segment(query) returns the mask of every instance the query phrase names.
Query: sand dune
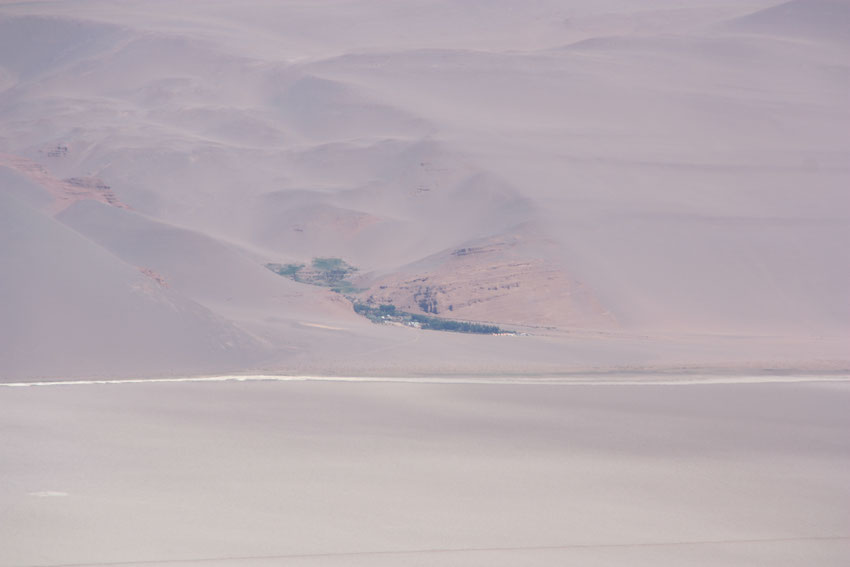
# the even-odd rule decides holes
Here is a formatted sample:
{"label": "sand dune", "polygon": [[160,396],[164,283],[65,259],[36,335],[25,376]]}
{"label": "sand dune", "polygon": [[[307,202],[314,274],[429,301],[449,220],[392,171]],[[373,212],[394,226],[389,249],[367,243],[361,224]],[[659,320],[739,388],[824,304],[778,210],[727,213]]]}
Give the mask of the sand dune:
{"label": "sand dune", "polygon": [[733,30],[779,36],[786,36],[838,41],[844,43],[850,41],[850,5],[844,0],[792,0],[731,21],[727,25]]}
{"label": "sand dune", "polygon": [[[830,1],[654,2],[533,2],[519,10],[514,3],[418,1],[390,7],[373,1],[210,3],[201,15],[191,2],[172,2],[166,17],[148,2],[106,3],[94,1],[74,4],[4,3],[0,11],[0,151],[6,156],[1,191],[57,219],[124,263],[215,314],[214,319],[251,334],[269,350],[271,366],[341,367],[391,371],[404,363],[440,372],[491,364],[485,347],[469,350],[455,335],[410,340],[407,330],[375,327],[354,317],[346,300],[281,279],[261,268],[266,263],[310,262],[314,257],[341,257],[383,288],[379,297],[416,309],[411,277],[438,280],[454,317],[543,329],[521,346],[499,346],[503,368],[520,368],[534,351],[542,369],[654,364],[747,365],[841,366],[850,327],[847,194],[850,121],[844,3]],[[488,264],[451,256],[451,252],[529,229],[537,235],[519,253]],[[627,345],[605,333],[613,329],[638,341]],[[39,303],[28,303],[32,312],[19,317],[46,318]],[[360,354],[377,350],[394,353],[380,360]],[[80,200],[130,207],[133,214]],[[566,330],[597,341],[573,343]],[[57,223],[44,216],[38,230]]]}
{"label": "sand dune", "polygon": [[201,364],[210,370],[223,367],[236,368],[262,360],[265,350],[256,340],[198,304],[162,286],[157,282],[56,221],[1,194],[3,268],[0,339],[3,379],[44,376],[67,377],[86,375],[157,375],[197,370]]}

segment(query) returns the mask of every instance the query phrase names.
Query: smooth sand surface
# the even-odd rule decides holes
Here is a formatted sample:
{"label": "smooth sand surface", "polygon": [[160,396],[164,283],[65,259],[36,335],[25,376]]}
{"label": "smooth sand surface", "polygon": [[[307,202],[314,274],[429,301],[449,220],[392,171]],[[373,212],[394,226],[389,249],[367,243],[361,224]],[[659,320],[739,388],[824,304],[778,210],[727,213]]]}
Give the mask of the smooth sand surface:
{"label": "smooth sand surface", "polygon": [[70,384],[0,390],[0,566],[116,565],[653,565],[845,565],[850,552],[850,384],[844,382],[678,385],[581,385],[288,382]]}

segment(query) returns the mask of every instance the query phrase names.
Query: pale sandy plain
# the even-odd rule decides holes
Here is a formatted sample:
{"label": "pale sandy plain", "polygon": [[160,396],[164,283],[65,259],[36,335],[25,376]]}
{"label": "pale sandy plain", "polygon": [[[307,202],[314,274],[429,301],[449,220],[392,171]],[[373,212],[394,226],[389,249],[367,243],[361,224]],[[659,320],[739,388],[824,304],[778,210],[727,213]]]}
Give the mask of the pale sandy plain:
{"label": "pale sandy plain", "polygon": [[597,385],[436,383],[420,382],[259,381],[75,384],[0,388],[0,472],[0,566],[206,566],[457,565],[484,566],[545,565],[643,566],[690,565],[841,566],[850,555],[850,411],[850,383],[826,382],[677,385],[665,384]]}
{"label": "pale sandy plain", "polygon": [[[848,385],[850,322],[850,4],[840,0],[532,0],[75,1],[0,2],[0,565],[6,567],[311,565],[713,565],[846,565],[850,552],[850,389]],[[363,295],[415,310],[423,296],[445,316],[496,323],[526,336],[473,336],[371,324],[338,295],[274,275],[263,263],[308,262],[315,256],[340,257],[358,267]]]}

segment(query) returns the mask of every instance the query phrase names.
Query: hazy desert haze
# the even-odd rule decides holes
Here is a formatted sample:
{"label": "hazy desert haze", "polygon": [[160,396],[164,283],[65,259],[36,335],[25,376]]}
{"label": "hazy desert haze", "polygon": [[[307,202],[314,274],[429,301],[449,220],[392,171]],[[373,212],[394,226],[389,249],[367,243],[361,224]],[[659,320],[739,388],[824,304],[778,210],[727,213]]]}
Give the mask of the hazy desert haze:
{"label": "hazy desert haze", "polygon": [[[189,374],[239,371],[355,373],[554,373],[596,369],[670,368],[847,370],[850,332],[850,3],[836,0],[457,1],[97,1],[2,2],[0,11],[0,379]],[[309,263],[314,257],[339,257],[357,268],[360,298],[457,319],[494,323],[529,336],[469,336],[373,324],[356,314],[343,296],[274,275],[263,264]]]}
{"label": "hazy desert haze", "polygon": [[[0,2],[0,567],[355,566],[844,566],[850,556],[850,110],[850,2],[831,0],[208,0],[87,0]],[[500,327],[517,333],[479,334],[425,330],[400,319],[377,325],[353,309],[373,315],[381,309]]]}

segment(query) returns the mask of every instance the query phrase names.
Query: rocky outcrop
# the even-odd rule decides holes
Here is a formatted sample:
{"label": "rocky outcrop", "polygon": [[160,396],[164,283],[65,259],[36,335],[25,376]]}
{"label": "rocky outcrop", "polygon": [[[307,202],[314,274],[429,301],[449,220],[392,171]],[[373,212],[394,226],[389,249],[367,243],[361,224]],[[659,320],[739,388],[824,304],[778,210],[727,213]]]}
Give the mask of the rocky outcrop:
{"label": "rocky outcrop", "polygon": [[[9,168],[36,184],[44,188],[53,198],[53,203],[49,212],[55,214],[64,210],[77,201],[92,200],[120,208],[129,209],[130,207],[120,201],[110,186],[97,177],[74,177],[62,180],[56,178],[44,167],[36,162],[16,155],[6,154],[0,154],[0,166]],[[58,146],[50,152],[61,152],[63,156],[68,150],[66,146]]]}
{"label": "rocky outcrop", "polygon": [[62,180],[66,187],[66,193],[69,198],[75,198],[79,200],[87,199],[100,201],[110,205],[122,208],[129,208],[118,199],[111,187],[98,177],[74,177]]}
{"label": "rocky outcrop", "polygon": [[139,267],[139,271],[146,276],[158,284],[160,287],[167,288],[169,287],[167,280],[160,274],[151,268]]}
{"label": "rocky outcrop", "polygon": [[373,282],[365,296],[368,304],[392,304],[401,310],[416,313],[435,314],[441,317],[519,325],[600,328],[616,327],[615,317],[605,309],[587,286],[571,277],[556,263],[538,258],[523,258],[515,243],[508,239],[482,245],[463,247],[445,251],[404,271],[384,276]]}

